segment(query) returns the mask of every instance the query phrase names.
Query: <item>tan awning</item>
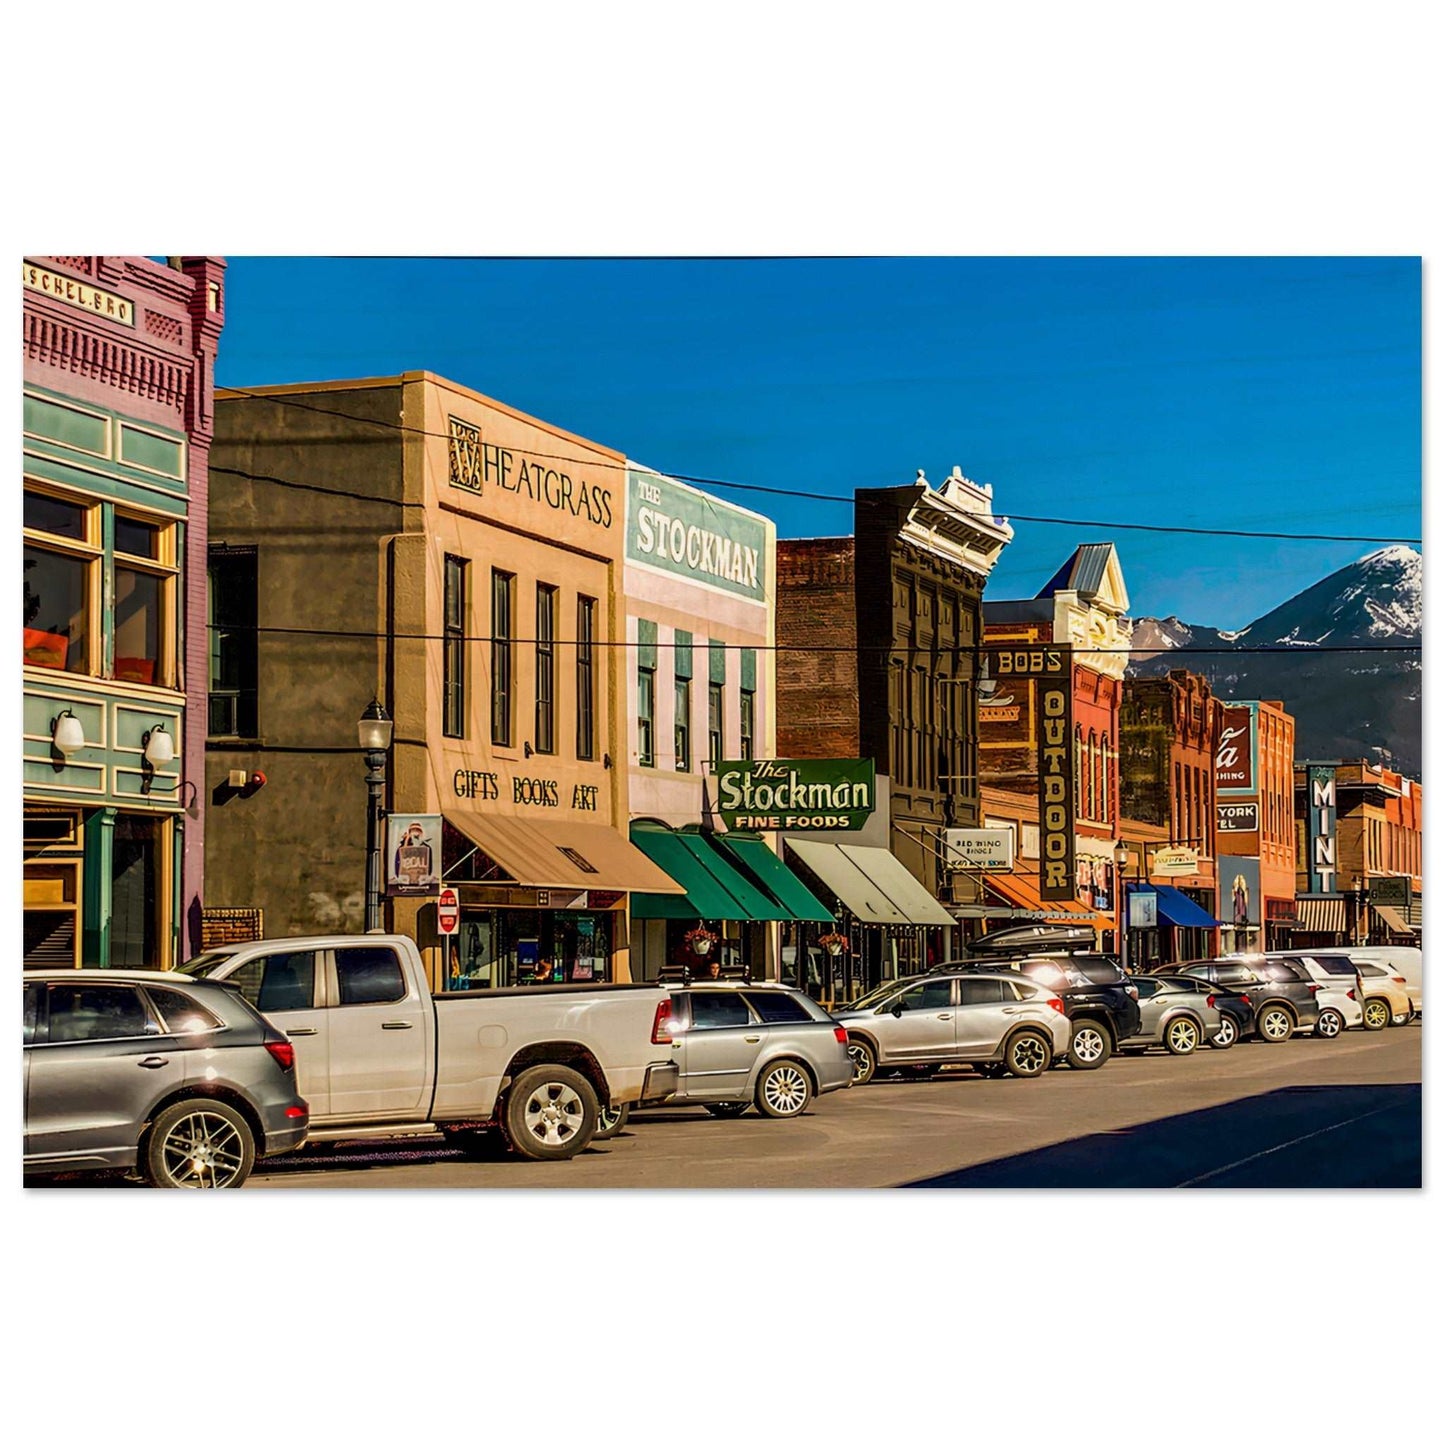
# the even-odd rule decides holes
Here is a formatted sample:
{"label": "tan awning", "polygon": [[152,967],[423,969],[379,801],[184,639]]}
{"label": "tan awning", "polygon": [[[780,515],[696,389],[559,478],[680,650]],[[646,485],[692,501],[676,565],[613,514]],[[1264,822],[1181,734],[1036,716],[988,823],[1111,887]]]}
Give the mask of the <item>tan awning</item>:
{"label": "tan awning", "polygon": [[884,924],[909,924],[952,927],[955,920],[890,852],[884,848],[788,837],[786,844],[860,922]]}
{"label": "tan awning", "polygon": [[447,810],[445,818],[507,872],[517,884],[527,887],[617,890],[682,895],[684,888],[621,835],[604,825],[527,819],[462,810]]}
{"label": "tan awning", "polygon": [[1416,927],[1411,924],[1401,910],[1393,906],[1380,904],[1370,905],[1392,933],[1406,934],[1419,931]]}
{"label": "tan awning", "polygon": [[1294,931],[1309,932],[1344,933],[1346,929],[1344,898],[1314,898],[1306,896],[1296,896],[1296,920],[1293,926]]}

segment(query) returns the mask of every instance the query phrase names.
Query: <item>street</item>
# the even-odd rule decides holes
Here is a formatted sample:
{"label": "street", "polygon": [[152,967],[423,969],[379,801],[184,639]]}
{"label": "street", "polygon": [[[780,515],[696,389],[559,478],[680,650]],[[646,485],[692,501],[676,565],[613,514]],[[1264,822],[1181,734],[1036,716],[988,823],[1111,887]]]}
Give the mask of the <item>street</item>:
{"label": "street", "polygon": [[1280,1046],[1253,1042],[1176,1058],[1159,1051],[1116,1057],[1097,1071],[1082,1074],[1058,1067],[1039,1080],[988,1080],[958,1069],[925,1081],[886,1080],[824,1096],[800,1119],[714,1118],[697,1108],[637,1110],[619,1135],[564,1163],[530,1163],[509,1156],[472,1162],[438,1141],[345,1147],[260,1163],[247,1189],[328,1188],[687,1189],[945,1187],[980,1188],[1141,1188],[1420,1187],[1422,1183],[1422,1026],[1418,1023],[1375,1033],[1354,1030],[1330,1042],[1302,1036]]}

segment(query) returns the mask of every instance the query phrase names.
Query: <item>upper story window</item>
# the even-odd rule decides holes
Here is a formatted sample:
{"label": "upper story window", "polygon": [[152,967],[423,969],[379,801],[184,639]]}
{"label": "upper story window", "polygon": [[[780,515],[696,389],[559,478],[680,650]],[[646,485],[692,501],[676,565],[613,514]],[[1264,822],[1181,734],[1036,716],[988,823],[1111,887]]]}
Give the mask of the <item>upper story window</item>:
{"label": "upper story window", "polygon": [[443,735],[462,739],[466,734],[467,692],[466,649],[465,639],[468,610],[468,565],[467,560],[447,554],[444,559],[443,603]]}
{"label": "upper story window", "polygon": [[577,716],[576,750],[578,759],[589,760],[596,757],[595,694],[595,656],[596,599],[579,595],[577,613],[576,680]]}
{"label": "upper story window", "polygon": [[208,736],[258,738],[258,564],[256,548],[210,547],[208,555],[208,607],[209,661]]}
{"label": "upper story window", "polygon": [[170,687],[174,677],[174,641],[175,589],[178,572],[173,563],[174,526],[155,523],[117,510],[114,522],[114,654],[113,675],[117,680]]}
{"label": "upper story window", "polygon": [[491,658],[492,662],[492,743],[498,746],[511,746],[513,734],[513,599],[515,576],[493,569],[492,584]]}
{"label": "upper story window", "polygon": [[755,691],[741,689],[739,699],[739,712],[740,726],[739,749],[740,757],[745,760],[750,760],[754,757],[755,737]]}
{"label": "upper story window", "polygon": [[536,598],[535,717],[534,746],[539,753],[550,754],[555,752],[555,694],[556,686],[555,645],[557,590],[554,586],[538,583]]}
{"label": "upper story window", "polygon": [[655,668],[638,666],[638,761],[640,766],[648,767],[655,766]]}
{"label": "upper story window", "polygon": [[708,758],[714,769],[722,761],[723,751],[724,684],[710,681],[708,696]]}
{"label": "upper story window", "polygon": [[26,487],[24,495],[23,634],[24,664],[97,676],[100,670],[99,599],[102,560],[100,505],[66,499]]}

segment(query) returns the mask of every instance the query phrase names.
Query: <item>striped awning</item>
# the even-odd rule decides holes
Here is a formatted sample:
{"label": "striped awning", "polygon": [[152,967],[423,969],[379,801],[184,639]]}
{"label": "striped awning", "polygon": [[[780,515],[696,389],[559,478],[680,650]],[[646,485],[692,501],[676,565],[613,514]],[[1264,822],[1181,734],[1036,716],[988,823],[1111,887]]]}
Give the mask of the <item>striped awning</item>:
{"label": "striped awning", "polygon": [[1297,918],[1292,928],[1302,932],[1341,933],[1346,932],[1345,901],[1343,897],[1319,897],[1297,896],[1295,901]]}

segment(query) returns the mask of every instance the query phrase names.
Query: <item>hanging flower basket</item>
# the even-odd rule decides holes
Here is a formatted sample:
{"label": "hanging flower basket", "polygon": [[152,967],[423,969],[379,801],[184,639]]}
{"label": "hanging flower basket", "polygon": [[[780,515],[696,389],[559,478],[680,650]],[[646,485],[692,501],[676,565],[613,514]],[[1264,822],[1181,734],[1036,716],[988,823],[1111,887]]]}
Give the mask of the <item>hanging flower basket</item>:
{"label": "hanging flower basket", "polygon": [[830,955],[836,957],[848,951],[848,941],[845,935],[837,933],[829,933],[820,936],[817,941]]}
{"label": "hanging flower basket", "polygon": [[684,942],[697,956],[706,956],[711,952],[717,942],[717,936],[703,925],[699,926],[688,931],[684,936]]}

